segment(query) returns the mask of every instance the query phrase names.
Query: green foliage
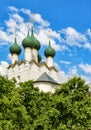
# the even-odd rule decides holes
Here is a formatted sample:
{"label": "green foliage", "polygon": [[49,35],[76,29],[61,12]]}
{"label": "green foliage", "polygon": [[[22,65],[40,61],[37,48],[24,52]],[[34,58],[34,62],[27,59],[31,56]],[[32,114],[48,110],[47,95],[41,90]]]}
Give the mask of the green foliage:
{"label": "green foliage", "polygon": [[15,85],[13,81],[9,81],[8,79],[1,76],[0,77],[0,130],[17,130],[15,129],[20,130],[22,128],[27,130],[28,118],[27,112],[25,106],[22,105],[20,98],[20,96]]}
{"label": "green foliage", "polygon": [[[74,78],[68,81],[68,82],[61,85],[61,88],[56,91],[55,96],[54,95],[56,109],[60,111],[60,120],[64,127],[64,129],[81,130],[87,130],[91,128],[91,97],[89,95],[89,86],[85,84],[84,80],[83,80],[79,77],[74,77]],[[65,128],[65,124],[66,126],[68,128]],[[60,126],[62,126],[61,124]],[[62,129],[61,127],[60,129]]]}
{"label": "green foliage", "polygon": [[83,80],[79,77],[75,77],[72,79],[63,84],[61,84],[60,88],[56,90],[54,94],[50,93],[48,93],[40,92],[39,89],[34,87],[32,81],[29,81],[24,83],[20,83],[18,88],[16,86],[14,80],[10,81],[6,78],[0,76],[0,130],[90,130],[91,128],[91,97],[88,90],[89,90],[89,86],[85,84],[84,80]]}

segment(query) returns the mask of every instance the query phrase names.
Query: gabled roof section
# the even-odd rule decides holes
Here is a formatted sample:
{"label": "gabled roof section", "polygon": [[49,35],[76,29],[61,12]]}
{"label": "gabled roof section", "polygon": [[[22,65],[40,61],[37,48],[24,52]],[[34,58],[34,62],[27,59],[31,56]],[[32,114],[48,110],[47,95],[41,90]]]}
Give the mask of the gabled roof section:
{"label": "gabled roof section", "polygon": [[35,82],[49,82],[57,84],[59,83],[57,82],[52,78],[51,78],[46,72],[42,74]]}
{"label": "gabled roof section", "polygon": [[[24,63],[25,65],[26,61],[24,60],[20,60],[22,61],[15,61],[15,63],[14,64],[10,64],[8,67],[8,69],[13,68],[17,65],[19,66]],[[38,63],[34,60],[32,60],[28,63],[30,64],[35,63],[39,68],[39,63]]]}
{"label": "gabled roof section", "polygon": [[47,62],[42,62],[38,64],[40,65],[40,67],[42,66],[46,66],[49,70],[56,70],[54,71],[58,72],[57,68],[55,66],[49,67],[48,66],[46,63]]}
{"label": "gabled roof section", "polygon": [[22,61],[15,61],[15,63],[11,64],[9,64],[8,69],[13,68],[17,65],[19,66],[23,63],[25,63],[25,60],[20,60]]}
{"label": "gabled roof section", "polygon": [[41,66],[39,67],[44,66],[46,66],[49,70],[48,64],[47,66],[46,62],[41,62],[39,65]]}
{"label": "gabled roof section", "polygon": [[57,68],[54,67],[56,66],[53,66],[48,69],[52,70],[56,70],[54,71],[58,72]]}
{"label": "gabled roof section", "polygon": [[29,62],[30,64],[35,63],[39,68],[39,63],[34,60],[32,60]]}

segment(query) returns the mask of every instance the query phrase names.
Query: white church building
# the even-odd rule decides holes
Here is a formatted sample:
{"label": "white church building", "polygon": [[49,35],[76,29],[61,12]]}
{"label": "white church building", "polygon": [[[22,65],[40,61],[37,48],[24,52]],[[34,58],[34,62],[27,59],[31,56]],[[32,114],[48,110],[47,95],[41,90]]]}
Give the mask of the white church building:
{"label": "white church building", "polygon": [[8,66],[7,71],[7,73],[8,79],[12,79],[15,78],[17,82],[17,83],[21,82],[30,81],[28,80],[33,80],[34,86],[39,87],[40,90],[46,92],[54,92],[56,87],[59,87],[58,72],[54,65],[54,63],[53,59],[56,53],[54,49],[53,49],[51,45],[50,41],[49,39],[49,44],[47,48],[44,50],[44,54],[46,58],[46,61],[44,62],[41,61],[41,56],[38,52],[41,46],[40,42],[35,38],[33,28],[32,26],[31,36],[28,29],[28,31],[27,35],[22,41],[22,45],[24,49],[24,60],[19,60],[18,58],[21,52],[21,47],[17,44],[17,40],[15,36],[15,42],[10,46],[9,50],[11,54],[12,58],[12,63]]}

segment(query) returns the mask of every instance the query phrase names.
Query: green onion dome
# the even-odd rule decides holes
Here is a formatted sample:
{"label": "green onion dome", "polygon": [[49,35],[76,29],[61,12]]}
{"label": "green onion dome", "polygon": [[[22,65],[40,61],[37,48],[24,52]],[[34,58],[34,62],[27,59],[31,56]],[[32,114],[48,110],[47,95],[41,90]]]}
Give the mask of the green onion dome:
{"label": "green onion dome", "polygon": [[38,62],[41,62],[42,59],[40,54],[38,54]]}
{"label": "green onion dome", "polygon": [[29,29],[28,32],[27,36],[23,39],[22,44],[24,48],[28,47],[33,48],[34,41],[33,40],[30,36],[29,33]]}
{"label": "green onion dome", "polygon": [[45,49],[44,54],[46,57],[50,57],[48,56],[54,57],[56,53],[55,50],[51,47],[50,40],[49,42],[49,46]]}
{"label": "green onion dome", "polygon": [[38,50],[39,50],[41,46],[39,41],[34,37],[33,28],[32,26],[31,38],[34,42],[33,43],[33,48],[34,48]]}
{"label": "green onion dome", "polygon": [[14,53],[19,55],[21,53],[21,49],[19,45],[18,46],[17,42],[15,37],[15,42],[10,46],[9,50],[11,54],[15,54]]}

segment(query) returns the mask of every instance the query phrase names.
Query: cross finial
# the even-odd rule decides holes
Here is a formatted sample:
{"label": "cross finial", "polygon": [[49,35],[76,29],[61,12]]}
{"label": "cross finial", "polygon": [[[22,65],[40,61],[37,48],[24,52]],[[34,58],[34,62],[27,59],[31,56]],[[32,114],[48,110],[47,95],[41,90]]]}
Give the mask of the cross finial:
{"label": "cross finial", "polygon": [[48,36],[50,42],[51,36],[51,31],[52,30],[48,29]]}
{"label": "cross finial", "polygon": [[17,30],[17,26],[16,28],[15,26],[14,35],[16,39],[16,37],[17,33],[16,35]]}
{"label": "cross finial", "polygon": [[29,18],[27,26],[29,32],[30,26],[30,18]]}
{"label": "cross finial", "polygon": [[34,14],[35,13],[31,12],[31,22],[33,26],[34,24]]}

